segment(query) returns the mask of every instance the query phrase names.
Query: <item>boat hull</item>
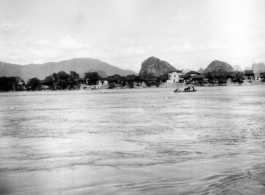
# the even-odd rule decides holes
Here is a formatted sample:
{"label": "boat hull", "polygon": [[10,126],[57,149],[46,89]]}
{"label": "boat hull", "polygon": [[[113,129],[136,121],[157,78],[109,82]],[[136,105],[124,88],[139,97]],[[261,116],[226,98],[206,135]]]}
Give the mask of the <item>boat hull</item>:
{"label": "boat hull", "polygon": [[191,90],[189,91],[174,91],[174,93],[189,92],[197,92],[197,90],[193,90],[195,91]]}

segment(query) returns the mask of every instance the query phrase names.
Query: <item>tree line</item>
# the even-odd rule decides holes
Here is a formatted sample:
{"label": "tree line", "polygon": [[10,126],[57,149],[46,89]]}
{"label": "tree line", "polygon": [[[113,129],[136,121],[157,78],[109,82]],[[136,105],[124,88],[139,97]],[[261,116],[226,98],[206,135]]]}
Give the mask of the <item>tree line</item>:
{"label": "tree line", "polygon": [[144,78],[140,78],[139,76],[133,75],[121,76],[116,74],[103,79],[99,75],[97,72],[88,72],[84,73],[84,77],[82,79],[77,72],[71,70],[69,74],[63,71],[59,71],[58,73],[54,73],[48,76],[41,80],[36,77],[30,79],[26,82],[22,79],[18,77],[0,77],[0,91],[28,91],[51,90],[63,90],[67,89],[70,90],[75,89],[79,89],[83,85],[97,85],[100,81],[102,85],[106,79],[108,82],[108,88],[114,88],[118,86],[123,87],[128,86],[128,88],[133,88],[135,82],[141,83],[144,82],[147,87],[154,86],[159,86],[162,82],[166,82],[168,75],[162,75],[158,77],[154,75],[148,75]]}
{"label": "tree line", "polygon": [[[104,80],[103,81],[97,72],[86,72],[82,79],[79,74],[72,70],[69,74],[63,71],[59,71],[58,73],[53,73],[52,75],[46,76],[44,80],[41,80],[35,77],[30,79],[26,82],[18,77],[0,77],[0,91],[26,91],[47,90],[63,90],[67,89],[69,90],[76,89],[80,89],[81,85],[96,85],[100,80],[103,85]],[[151,73],[143,78],[133,75],[124,76],[116,75],[109,76],[108,78],[104,78],[108,81],[109,88],[114,88],[118,85],[122,87],[128,86],[129,88],[133,88],[135,82],[140,83],[144,82],[147,87],[156,86],[158,87],[161,83],[165,83],[168,79],[168,74],[164,74],[160,76],[156,76]],[[231,72],[233,73],[224,72],[222,73],[214,72],[203,75],[198,79],[190,77],[188,78],[187,83],[194,81],[200,85],[204,85],[204,78],[208,79],[208,84],[223,84],[227,83],[227,79],[230,78],[232,82],[242,84],[244,79],[244,76],[242,72]],[[265,72],[261,76],[262,81],[265,81]]]}
{"label": "tree line", "polygon": [[26,82],[22,79],[19,77],[0,77],[0,91],[22,91],[26,90],[31,91],[47,89],[55,90],[74,89],[79,89],[81,84],[95,85],[98,81],[100,77],[97,72],[88,72],[84,74],[84,78],[81,78],[79,74],[72,70],[69,74],[63,71],[59,71],[58,73],[54,73],[50,76],[46,76],[44,80],[41,80],[35,77],[30,79]]}

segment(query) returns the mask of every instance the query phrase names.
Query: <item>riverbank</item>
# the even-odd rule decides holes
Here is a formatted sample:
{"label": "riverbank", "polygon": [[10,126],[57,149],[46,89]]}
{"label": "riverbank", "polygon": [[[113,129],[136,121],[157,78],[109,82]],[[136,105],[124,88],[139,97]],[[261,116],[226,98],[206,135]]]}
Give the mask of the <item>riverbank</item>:
{"label": "riverbank", "polygon": [[[108,85],[98,85],[84,86],[86,87],[81,86],[80,89],[75,89],[67,90],[69,89],[59,90],[47,90],[49,89],[43,90],[39,90],[42,91],[80,91],[78,90],[85,91],[89,90],[94,91],[101,90],[105,90],[122,89],[120,90],[128,89],[139,89],[158,88],[178,88],[182,89],[189,86],[199,87],[206,87],[221,86],[225,87],[232,86],[248,86],[265,85],[265,82],[261,81],[256,81],[252,82],[245,82],[241,84],[228,82],[227,84],[223,85],[217,85],[219,84],[211,85],[213,84],[197,85],[191,84],[187,85],[186,83],[163,83],[158,86],[151,86],[147,87],[145,84],[138,86],[136,85],[132,88],[131,88],[128,86],[121,87],[120,85],[116,85],[116,87],[109,89]],[[30,92],[32,91],[28,91],[24,90],[25,91],[0,91],[0,93],[9,92]]]}

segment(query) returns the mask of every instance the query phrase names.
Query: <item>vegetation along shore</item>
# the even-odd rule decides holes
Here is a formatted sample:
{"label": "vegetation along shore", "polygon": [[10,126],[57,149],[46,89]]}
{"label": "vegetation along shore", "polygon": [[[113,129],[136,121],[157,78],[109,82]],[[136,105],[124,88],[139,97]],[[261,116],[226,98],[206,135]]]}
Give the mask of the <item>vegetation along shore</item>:
{"label": "vegetation along shore", "polygon": [[[68,60],[68,66],[66,71],[63,70],[63,62],[59,62],[55,67],[61,66],[61,70],[45,76],[45,78],[41,79],[37,77],[30,78],[26,80],[22,78],[15,73],[8,73],[13,76],[5,76],[1,75],[0,80],[0,92],[15,91],[29,91],[52,90],[61,90],[102,89],[125,88],[165,87],[176,87],[186,85],[206,86],[235,84],[239,85],[244,84],[265,84],[265,66],[259,64],[260,70],[256,70],[248,69],[243,71],[237,66],[233,67],[227,63],[216,60],[210,63],[206,69],[201,68],[197,71],[191,70],[178,70],[167,62],[154,57],[150,57],[143,62],[139,74],[132,74],[134,71],[118,69],[111,65],[112,70],[105,64],[101,70],[89,69],[88,71],[84,71],[86,68],[86,64],[82,65],[82,70],[76,71],[68,71],[71,67]],[[109,71],[108,74],[115,73],[109,76],[103,71]],[[100,60],[95,62],[100,63]]]}

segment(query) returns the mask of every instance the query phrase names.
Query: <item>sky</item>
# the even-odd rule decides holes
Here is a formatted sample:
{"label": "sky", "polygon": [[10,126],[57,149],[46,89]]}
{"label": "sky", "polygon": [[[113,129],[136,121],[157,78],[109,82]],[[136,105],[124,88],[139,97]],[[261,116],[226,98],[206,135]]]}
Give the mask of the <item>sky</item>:
{"label": "sky", "polygon": [[74,58],[92,58],[100,60],[124,69],[129,69],[139,73],[142,62],[150,56],[154,56],[169,63],[179,69],[188,69],[197,70],[201,67],[205,68],[214,60],[224,61],[232,65],[240,65],[243,69],[250,66],[254,63],[265,62],[265,0],[259,0],[37,0],[0,0],[0,61],[4,62],[24,65],[34,63],[56,62]]}

